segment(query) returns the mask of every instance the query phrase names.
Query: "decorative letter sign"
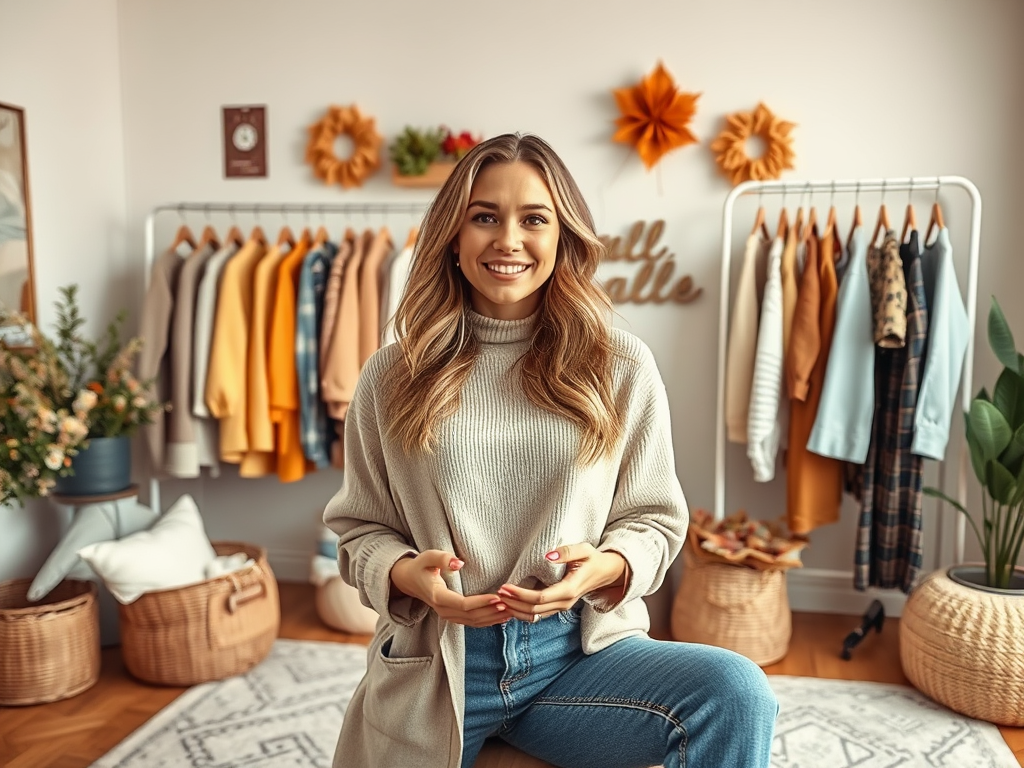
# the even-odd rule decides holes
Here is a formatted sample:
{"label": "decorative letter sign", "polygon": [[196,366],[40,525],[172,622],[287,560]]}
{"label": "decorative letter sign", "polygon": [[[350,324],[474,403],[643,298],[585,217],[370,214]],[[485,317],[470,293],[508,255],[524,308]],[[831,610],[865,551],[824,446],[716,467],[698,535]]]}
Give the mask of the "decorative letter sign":
{"label": "decorative letter sign", "polygon": [[[642,304],[650,303],[661,304],[668,302],[689,303],[701,295],[703,289],[694,287],[692,277],[686,274],[673,283],[675,268],[674,256],[666,246],[654,251],[665,227],[664,220],[656,220],[649,228],[644,239],[645,221],[638,221],[632,227],[625,244],[620,237],[599,236],[606,248],[605,261],[639,262],[641,266],[635,274],[631,287],[626,277],[612,277],[605,282],[605,288],[613,302],[617,304],[631,303]],[[633,251],[644,240],[641,250]]]}

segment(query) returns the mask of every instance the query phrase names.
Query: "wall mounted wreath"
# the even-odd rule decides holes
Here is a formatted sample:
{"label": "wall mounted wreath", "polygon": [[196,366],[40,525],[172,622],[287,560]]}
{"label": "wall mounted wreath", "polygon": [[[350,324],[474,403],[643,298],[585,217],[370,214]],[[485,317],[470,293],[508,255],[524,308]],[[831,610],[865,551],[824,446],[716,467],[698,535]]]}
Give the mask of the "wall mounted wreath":
{"label": "wall mounted wreath", "polygon": [[[309,138],[306,151],[306,162],[311,165],[316,176],[327,184],[339,184],[345,188],[361,186],[368,177],[378,170],[381,164],[380,150],[384,139],[376,130],[374,118],[363,115],[355,105],[345,107],[331,106],[321,120],[308,128]],[[352,154],[343,160],[335,154],[335,140],[344,134],[352,140],[354,147]]]}
{"label": "wall mounted wreath", "polygon": [[[778,179],[784,169],[794,169],[791,131],[796,124],[779,119],[761,102],[753,112],[737,112],[727,116],[727,126],[710,145],[711,150],[716,153],[716,162],[724,175],[730,178],[734,185],[749,180],[761,180]],[[752,158],[747,154],[746,141],[755,136],[761,138],[765,145],[765,151],[760,157]]]}

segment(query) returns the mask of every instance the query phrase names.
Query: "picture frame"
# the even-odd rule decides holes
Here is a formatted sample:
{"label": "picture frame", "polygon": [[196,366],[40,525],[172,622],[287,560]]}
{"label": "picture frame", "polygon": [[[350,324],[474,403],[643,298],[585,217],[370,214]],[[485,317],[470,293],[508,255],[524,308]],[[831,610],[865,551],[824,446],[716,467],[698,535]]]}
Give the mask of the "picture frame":
{"label": "picture frame", "polygon": [[31,328],[37,322],[31,211],[26,143],[25,109],[0,101],[0,342],[9,347],[25,347],[31,345]]}

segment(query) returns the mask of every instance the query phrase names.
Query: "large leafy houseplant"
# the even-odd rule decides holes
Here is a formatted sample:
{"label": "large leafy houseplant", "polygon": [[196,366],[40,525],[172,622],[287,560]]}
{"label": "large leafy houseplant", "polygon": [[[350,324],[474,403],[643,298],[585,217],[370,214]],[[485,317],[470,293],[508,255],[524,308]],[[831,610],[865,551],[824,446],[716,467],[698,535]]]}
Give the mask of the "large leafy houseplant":
{"label": "large leafy houseplant", "polygon": [[1017,350],[1011,330],[997,301],[993,296],[987,324],[989,346],[1004,367],[990,396],[984,387],[975,396],[965,417],[966,437],[973,469],[982,487],[982,512],[980,522],[960,503],[933,486],[924,488],[924,494],[940,498],[964,514],[974,531],[983,553],[987,586],[1005,589],[1009,587],[1024,541],[1024,356]]}

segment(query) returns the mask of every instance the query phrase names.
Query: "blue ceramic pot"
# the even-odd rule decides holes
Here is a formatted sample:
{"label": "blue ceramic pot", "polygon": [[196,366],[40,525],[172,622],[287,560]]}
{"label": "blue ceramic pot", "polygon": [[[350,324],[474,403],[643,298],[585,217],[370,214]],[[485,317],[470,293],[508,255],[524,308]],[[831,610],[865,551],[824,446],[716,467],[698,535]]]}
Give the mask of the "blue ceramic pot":
{"label": "blue ceramic pot", "polygon": [[73,457],[71,468],[75,474],[58,478],[54,491],[59,494],[71,496],[99,495],[113,493],[126,489],[131,483],[131,463],[130,438],[126,436],[89,438],[88,448],[80,449],[77,455]]}

